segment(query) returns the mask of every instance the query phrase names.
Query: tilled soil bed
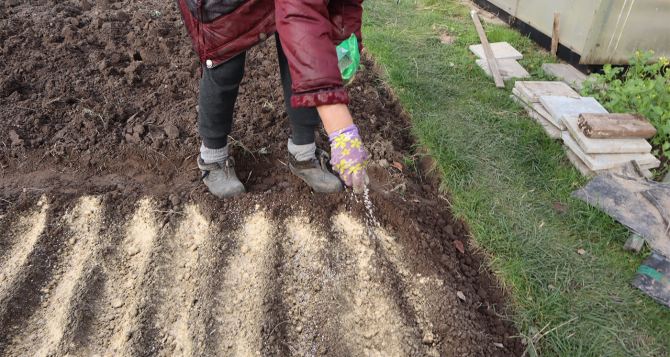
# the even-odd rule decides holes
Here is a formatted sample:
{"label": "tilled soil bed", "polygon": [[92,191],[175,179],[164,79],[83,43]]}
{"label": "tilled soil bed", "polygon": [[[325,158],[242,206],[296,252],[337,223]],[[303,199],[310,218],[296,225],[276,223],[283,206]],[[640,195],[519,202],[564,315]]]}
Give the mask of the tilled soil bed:
{"label": "tilled soil bed", "polygon": [[[428,175],[431,160],[415,152],[409,120],[368,61],[350,88],[353,111],[371,155],[370,211],[360,195],[317,195],[289,173],[285,164],[288,127],[280,88],[273,38],[251,50],[247,58],[247,71],[238,102],[232,142],[238,172],[249,193],[233,199],[215,200],[199,181],[196,97],[199,69],[172,1],[6,1],[0,8],[0,168],[0,356],[43,355],[207,355],[454,356],[520,356],[523,347],[511,322],[505,320],[505,296],[470,244],[466,225],[452,217],[447,200],[438,194],[436,180]],[[325,136],[321,132],[318,144],[325,148]]]}

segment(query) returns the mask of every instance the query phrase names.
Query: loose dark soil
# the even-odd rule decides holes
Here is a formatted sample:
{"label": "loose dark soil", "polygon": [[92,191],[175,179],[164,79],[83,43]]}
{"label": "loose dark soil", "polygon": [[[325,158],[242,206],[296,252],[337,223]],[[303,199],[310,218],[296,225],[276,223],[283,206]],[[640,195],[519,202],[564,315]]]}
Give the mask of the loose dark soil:
{"label": "loose dark soil", "polygon": [[[160,232],[177,232],[184,207],[194,203],[222,236],[207,244],[212,260],[189,273],[189,282],[202,306],[189,315],[189,334],[202,353],[209,354],[217,317],[206,309],[216,309],[218,279],[237,247],[233,233],[242,228],[247,217],[260,208],[271,222],[285,222],[301,211],[312,225],[328,232],[337,213],[348,212],[354,219],[371,223],[361,199],[348,192],[336,195],[316,195],[285,167],[289,132],[272,39],[251,50],[247,57],[247,71],[239,96],[231,142],[239,176],[249,192],[235,199],[216,200],[202,186],[196,164],[199,144],[196,128],[199,67],[173,3],[156,1],[6,1],[0,8],[0,213],[2,217],[0,239],[0,269],[17,243],[17,220],[31,210],[42,195],[49,203],[47,225],[27,259],[16,285],[0,289],[0,355],[21,352],[21,333],[50,313],[43,312],[48,291],[67,270],[70,255],[66,255],[69,233],[62,226],[62,216],[73,210],[81,196],[99,196],[104,210],[100,229],[117,238],[144,197],[154,201]],[[401,355],[486,356],[520,355],[524,348],[512,323],[502,318],[506,311],[506,298],[481,258],[470,246],[466,225],[452,217],[447,200],[440,196],[436,179],[430,173],[430,160],[416,150],[409,119],[368,60],[350,88],[351,109],[372,157],[370,197],[374,206],[374,216],[401,248],[406,275],[376,242],[374,280],[386,288],[405,325],[420,342],[403,350]],[[111,309],[95,307],[103,299],[96,296],[114,278],[104,264],[119,264],[120,238],[103,239],[93,246],[102,246],[100,265],[82,271],[76,302],[70,302],[65,337],[57,337],[56,355],[78,350],[96,335],[97,314]],[[263,355],[295,355],[291,340],[296,335],[291,323],[292,288],[292,255],[280,246],[273,254],[271,294],[263,299],[270,304],[262,316]],[[161,299],[179,299],[170,291],[138,298],[140,331],[129,331],[132,350],[138,354],[170,354],[161,331]],[[447,286],[422,293],[431,313],[429,338],[413,296],[413,284],[421,277],[438,277]],[[352,355],[361,346],[344,346],[326,330],[316,334],[324,343],[312,352],[318,355]],[[173,255],[191,260],[178,243],[159,243],[149,258],[157,265],[167,264]],[[142,288],[167,286],[175,282],[150,265]],[[335,266],[344,262],[332,251],[324,256]],[[339,247],[331,233],[326,233],[329,247]],[[325,135],[321,131],[317,144],[325,148]],[[177,302],[174,307],[188,309],[190,305]],[[389,338],[379,334],[368,337],[374,340]],[[175,286],[180,295],[189,290]],[[144,269],[131,264],[128,270]],[[282,237],[286,228],[278,228]]]}

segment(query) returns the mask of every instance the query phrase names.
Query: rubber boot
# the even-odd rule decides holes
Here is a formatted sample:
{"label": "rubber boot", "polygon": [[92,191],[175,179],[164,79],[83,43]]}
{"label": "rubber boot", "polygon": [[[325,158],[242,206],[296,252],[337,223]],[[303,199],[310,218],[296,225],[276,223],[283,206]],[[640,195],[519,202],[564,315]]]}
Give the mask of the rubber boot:
{"label": "rubber boot", "polygon": [[227,157],[224,161],[210,164],[205,164],[203,160],[199,156],[198,161],[198,166],[202,172],[202,180],[212,194],[219,198],[231,197],[245,192],[245,188],[236,175],[234,168],[234,161],[231,157]]}
{"label": "rubber boot", "polygon": [[293,155],[289,153],[289,167],[291,172],[300,178],[312,188],[315,192],[324,193],[331,193],[343,191],[343,186],[339,178],[329,171],[327,164],[329,161],[329,155],[320,149],[316,149],[316,157],[305,161],[297,161]]}

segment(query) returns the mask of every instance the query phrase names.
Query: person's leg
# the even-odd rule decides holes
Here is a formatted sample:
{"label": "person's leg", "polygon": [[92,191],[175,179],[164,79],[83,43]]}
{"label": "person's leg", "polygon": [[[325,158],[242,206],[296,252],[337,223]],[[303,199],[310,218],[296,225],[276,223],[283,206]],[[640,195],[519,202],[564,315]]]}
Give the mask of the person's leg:
{"label": "person's leg", "polygon": [[234,168],[234,161],[229,156],[227,140],[232,128],[233,112],[239,89],[244,74],[245,52],[212,69],[203,68],[203,75],[200,83],[199,104],[198,127],[202,142],[198,164],[201,171],[203,181],[211,193],[220,198],[229,197],[245,192],[244,186],[237,177]]}
{"label": "person's leg", "polygon": [[233,112],[239,89],[239,85],[244,75],[244,70],[246,53],[243,53],[212,69],[203,68],[203,74],[200,83],[198,124],[199,133],[202,139],[201,152],[201,157],[205,163],[222,162],[227,158],[228,154],[227,140],[232,128]]}
{"label": "person's leg", "polygon": [[342,191],[343,187],[339,179],[326,168],[327,154],[321,150],[317,150],[315,142],[315,132],[321,121],[316,108],[294,108],[289,104],[292,93],[292,83],[287,59],[281,46],[278,34],[276,40],[281,79],[284,95],[285,105],[291,127],[291,137],[288,141],[289,165],[291,172],[303,180],[316,192],[329,193]]}
{"label": "person's leg", "polygon": [[315,144],[315,131],[321,123],[321,121],[316,108],[293,108],[290,104],[290,100],[292,93],[292,82],[287,59],[283,51],[279,37],[280,36],[276,36],[277,51],[282,85],[283,90],[285,107],[288,115],[291,128],[291,138],[289,141],[289,151],[300,161],[308,160],[315,157],[314,154],[316,148]]}

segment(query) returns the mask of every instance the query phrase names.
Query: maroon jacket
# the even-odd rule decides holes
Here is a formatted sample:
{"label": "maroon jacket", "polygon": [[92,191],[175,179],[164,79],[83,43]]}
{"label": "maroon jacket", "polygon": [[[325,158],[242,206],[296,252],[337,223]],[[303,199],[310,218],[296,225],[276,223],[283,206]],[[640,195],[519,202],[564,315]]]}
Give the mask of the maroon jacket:
{"label": "maroon jacket", "polygon": [[362,0],[177,0],[185,23],[201,62],[210,67],[217,66],[271,36],[275,31],[279,32],[283,48],[288,60],[293,84],[293,96],[290,103],[295,107],[311,107],[328,104],[347,103],[349,99],[341,79],[335,47],[354,33],[361,40]]}

